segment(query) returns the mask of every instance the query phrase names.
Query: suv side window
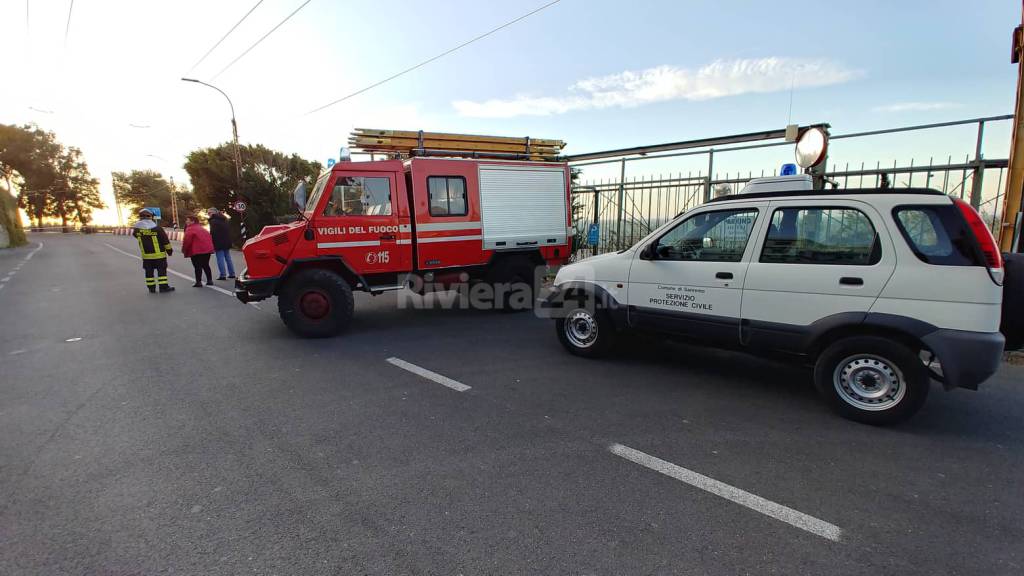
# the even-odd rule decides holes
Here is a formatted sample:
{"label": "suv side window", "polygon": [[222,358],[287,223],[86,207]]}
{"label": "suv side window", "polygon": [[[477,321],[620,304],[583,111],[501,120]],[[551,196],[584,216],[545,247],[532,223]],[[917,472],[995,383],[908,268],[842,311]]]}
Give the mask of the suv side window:
{"label": "suv side window", "polygon": [[429,215],[434,216],[463,216],[467,214],[466,190],[465,178],[458,176],[430,176],[427,178],[429,201]]}
{"label": "suv side window", "polygon": [[657,260],[741,262],[745,248],[758,213],[756,208],[743,208],[741,209],[704,212],[687,218],[660,238],[657,244]]}
{"label": "suv side window", "polygon": [[881,258],[881,245],[876,232],[867,215],[855,208],[809,207],[777,208],[773,214],[760,258],[761,263],[847,265],[875,265]]}
{"label": "suv side window", "polygon": [[985,266],[984,258],[978,254],[973,234],[956,207],[949,205],[926,205],[924,206],[900,206],[894,209],[893,213],[901,233],[917,257],[924,262],[937,265],[960,266]]}
{"label": "suv side window", "polygon": [[376,216],[391,215],[391,207],[390,178],[384,177],[343,176],[337,178],[334,182],[330,197],[324,210],[323,216],[344,216],[355,215]]}

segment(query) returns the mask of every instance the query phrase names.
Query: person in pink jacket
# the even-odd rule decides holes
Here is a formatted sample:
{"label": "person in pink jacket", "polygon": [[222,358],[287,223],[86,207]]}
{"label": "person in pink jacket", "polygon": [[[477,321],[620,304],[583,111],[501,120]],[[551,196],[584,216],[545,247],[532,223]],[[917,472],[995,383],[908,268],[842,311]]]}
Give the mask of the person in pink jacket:
{"label": "person in pink jacket", "polygon": [[186,219],[186,227],[182,247],[183,256],[190,258],[194,268],[196,280],[192,287],[203,287],[201,280],[205,272],[207,286],[213,284],[210,258],[214,251],[214,245],[211,235],[199,222],[197,216],[189,215]]}

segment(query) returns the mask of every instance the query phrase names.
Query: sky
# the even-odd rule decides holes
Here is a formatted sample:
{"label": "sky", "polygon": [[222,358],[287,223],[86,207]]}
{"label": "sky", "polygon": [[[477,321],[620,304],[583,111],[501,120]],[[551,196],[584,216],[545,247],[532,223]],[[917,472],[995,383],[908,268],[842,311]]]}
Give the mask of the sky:
{"label": "sky", "polygon": [[[1011,31],[1021,20],[1020,3],[1008,1],[852,2],[643,1],[565,0],[418,69],[322,111],[310,111],[381,80],[546,4],[549,0],[464,1],[458,0],[368,2],[313,0],[232,66],[225,67],[306,0],[266,0],[197,68],[192,65],[255,4],[257,0],[27,0],[0,0],[0,53],[5,54],[0,103],[0,123],[33,123],[55,132],[61,142],[81,148],[111,207],[110,171],[153,169],[188,183],[182,164],[188,151],[230,140],[230,113],[226,99],[208,87],[179,81],[186,74],[216,85],[233,99],[241,139],[323,162],[338,155],[353,127],[476,133],[563,139],[573,153],[782,128],[788,123],[829,122],[834,134],[1012,113],[1017,69],[1009,63]],[[973,152],[975,128],[964,127],[859,141],[835,141],[829,158],[840,163],[956,157]],[[721,157],[720,170],[773,168],[792,159],[789,148]],[[631,176],[697,169],[691,160],[629,163]],[[1009,121],[986,127],[985,152],[988,157],[1006,157]],[[610,177],[617,167],[588,167],[585,179]],[[113,223],[113,208],[97,213],[99,223]]]}

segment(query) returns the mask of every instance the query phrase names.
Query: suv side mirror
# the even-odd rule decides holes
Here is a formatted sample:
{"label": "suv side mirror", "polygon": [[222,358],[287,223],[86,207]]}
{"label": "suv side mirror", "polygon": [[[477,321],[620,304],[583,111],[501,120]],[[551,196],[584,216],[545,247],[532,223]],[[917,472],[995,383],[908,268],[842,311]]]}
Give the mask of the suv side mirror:
{"label": "suv side mirror", "polygon": [[306,241],[310,241],[314,240],[314,232],[312,228],[307,226],[307,227],[304,231],[303,236]]}
{"label": "suv side mirror", "polygon": [[641,259],[650,260],[657,259],[657,248],[658,244],[656,240],[643,249],[640,254]]}

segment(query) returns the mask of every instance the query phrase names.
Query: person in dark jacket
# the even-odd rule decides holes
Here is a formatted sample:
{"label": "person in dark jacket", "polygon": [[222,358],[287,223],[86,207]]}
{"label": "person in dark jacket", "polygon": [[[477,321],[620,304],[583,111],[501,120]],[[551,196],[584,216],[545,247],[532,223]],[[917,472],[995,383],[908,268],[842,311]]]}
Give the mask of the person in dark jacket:
{"label": "person in dark jacket", "polygon": [[188,215],[186,221],[186,227],[182,244],[182,251],[184,256],[191,259],[193,265],[196,280],[193,287],[202,287],[202,275],[205,271],[207,285],[213,285],[210,257],[214,252],[214,246],[211,235],[199,222],[198,218],[193,215]]}
{"label": "person in dark jacket", "polygon": [[235,278],[235,272],[230,252],[232,245],[231,235],[229,223],[225,215],[215,208],[209,208],[207,212],[209,216],[209,226],[214,246],[219,273],[218,280],[225,280],[228,278]]}
{"label": "person in dark jacket", "polygon": [[149,209],[144,209],[139,212],[140,220],[133,225],[133,235],[138,241],[142,259],[147,288],[152,293],[156,292],[158,287],[161,293],[176,290],[168,284],[167,269],[167,257],[173,254],[172,246],[164,230],[153,219],[154,215]]}

